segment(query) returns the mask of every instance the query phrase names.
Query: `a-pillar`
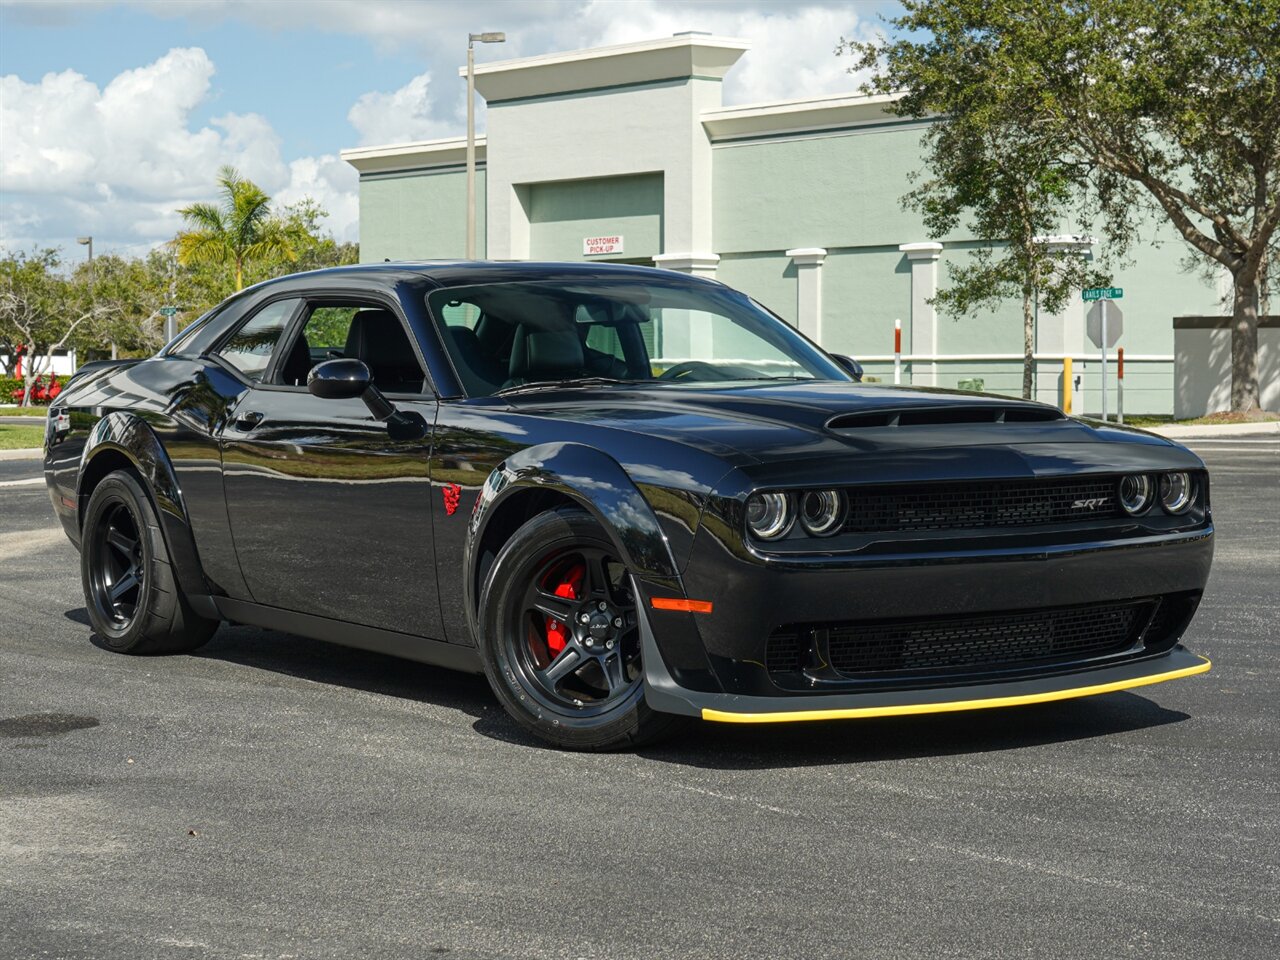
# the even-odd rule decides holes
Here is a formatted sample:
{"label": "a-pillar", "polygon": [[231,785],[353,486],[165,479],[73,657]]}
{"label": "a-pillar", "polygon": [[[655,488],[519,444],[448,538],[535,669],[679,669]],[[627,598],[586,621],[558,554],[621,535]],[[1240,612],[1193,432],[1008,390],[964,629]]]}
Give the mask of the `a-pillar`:
{"label": "a-pillar", "polygon": [[[937,264],[943,247],[940,242],[927,241],[899,245],[899,250],[908,258],[911,274],[911,326],[910,353],[915,356],[927,355],[932,358],[936,357],[938,345],[937,315],[935,307],[929,302],[937,293]],[[936,386],[938,381],[937,361],[932,359],[926,363],[912,362],[912,385]]]}
{"label": "a-pillar", "polygon": [[827,254],[826,248],[798,248],[785,251],[785,255],[791,258],[796,267],[797,281],[797,325],[801,332],[817,343],[822,344],[822,266]]}

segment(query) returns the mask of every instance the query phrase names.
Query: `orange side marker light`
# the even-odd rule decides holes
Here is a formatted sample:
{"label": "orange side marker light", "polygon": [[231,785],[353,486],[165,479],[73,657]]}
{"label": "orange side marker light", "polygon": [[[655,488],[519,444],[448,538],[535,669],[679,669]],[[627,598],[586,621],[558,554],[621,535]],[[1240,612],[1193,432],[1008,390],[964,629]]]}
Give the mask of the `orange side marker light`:
{"label": "orange side marker light", "polygon": [[710,601],[655,597],[651,599],[651,604],[654,609],[705,614],[712,613],[714,603]]}

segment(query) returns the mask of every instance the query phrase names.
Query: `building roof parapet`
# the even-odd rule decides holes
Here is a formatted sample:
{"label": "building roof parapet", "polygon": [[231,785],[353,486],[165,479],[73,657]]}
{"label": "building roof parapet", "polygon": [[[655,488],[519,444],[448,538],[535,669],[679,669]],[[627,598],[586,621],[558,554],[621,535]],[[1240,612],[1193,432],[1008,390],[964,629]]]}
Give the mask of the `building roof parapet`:
{"label": "building roof parapet", "polygon": [[[720,80],[750,46],[747,40],[701,34],[687,33],[659,39],[478,64],[475,68],[475,87],[488,102],[535,97],[693,77]],[[459,68],[459,76],[465,76],[465,68]]]}
{"label": "building roof parapet", "polygon": [[[429,168],[435,166],[450,166],[466,162],[466,137],[455,137],[442,139],[344,149],[340,151],[341,159],[352,165],[362,174]],[[477,162],[485,161],[486,139],[483,134],[476,137]]]}
{"label": "building roof parapet", "polygon": [[889,112],[889,106],[903,94],[873,95],[839,93],[789,100],[727,107],[701,113],[701,121],[712,141],[739,139],[781,133],[793,133],[890,121],[903,122]]}

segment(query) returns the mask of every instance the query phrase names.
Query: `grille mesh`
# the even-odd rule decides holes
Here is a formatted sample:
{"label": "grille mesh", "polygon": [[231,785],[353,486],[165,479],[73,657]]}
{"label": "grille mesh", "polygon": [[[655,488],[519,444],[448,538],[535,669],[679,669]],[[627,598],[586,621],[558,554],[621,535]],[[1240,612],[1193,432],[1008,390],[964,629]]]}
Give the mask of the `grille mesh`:
{"label": "grille mesh", "polygon": [[1123,515],[1116,496],[1116,477],[1029,481],[986,481],[971,483],[909,484],[891,488],[855,488],[848,491],[849,508],[843,529],[848,533],[863,533],[1016,527],[1079,522],[1094,522]]}
{"label": "grille mesh", "polygon": [[771,672],[800,671],[816,631],[825,631],[829,666],[842,673],[856,675],[941,672],[965,668],[1006,668],[1023,664],[1044,664],[1075,661],[1120,652],[1131,647],[1152,616],[1154,600],[1140,600],[1065,609],[906,621],[796,625],[779,629],[769,639],[766,661]]}

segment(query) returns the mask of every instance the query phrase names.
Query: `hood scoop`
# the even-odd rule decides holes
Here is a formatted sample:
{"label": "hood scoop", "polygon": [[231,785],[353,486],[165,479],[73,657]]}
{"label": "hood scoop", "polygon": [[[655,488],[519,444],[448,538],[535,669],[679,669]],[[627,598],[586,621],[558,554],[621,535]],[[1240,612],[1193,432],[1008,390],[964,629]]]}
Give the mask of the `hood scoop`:
{"label": "hood scoop", "polygon": [[1037,423],[1067,419],[1062,412],[1052,407],[1005,404],[966,404],[946,406],[920,406],[898,409],[887,409],[838,415],[827,421],[826,426],[831,431],[859,430],[874,428],[924,427],[959,424]]}

